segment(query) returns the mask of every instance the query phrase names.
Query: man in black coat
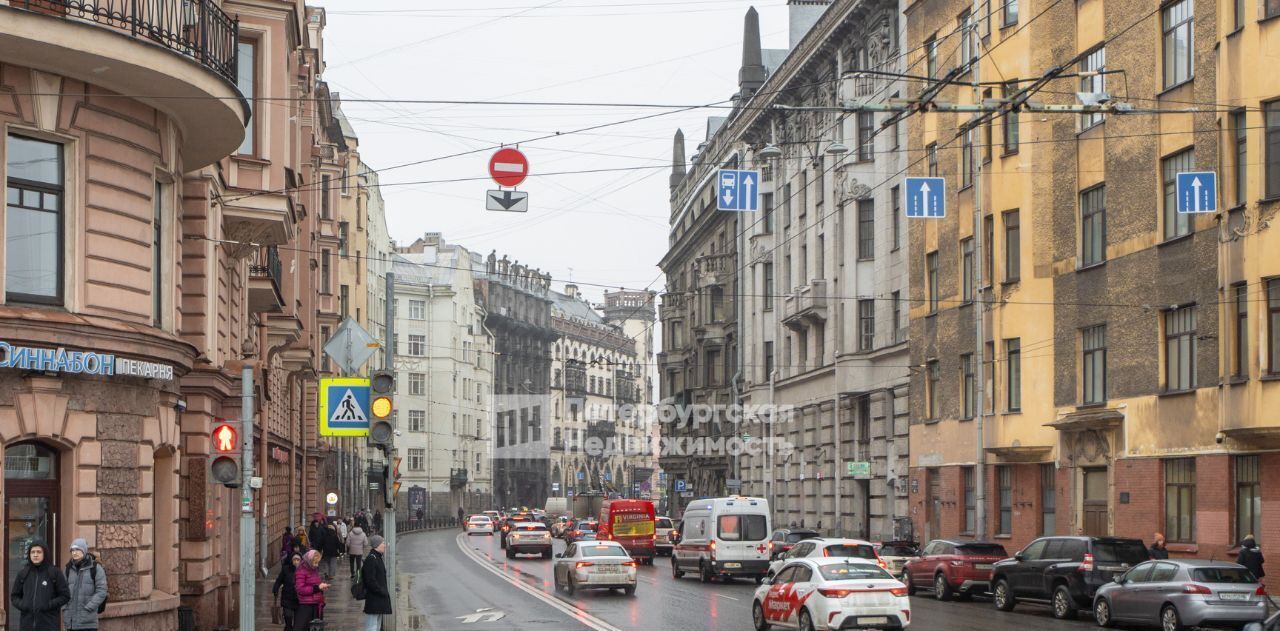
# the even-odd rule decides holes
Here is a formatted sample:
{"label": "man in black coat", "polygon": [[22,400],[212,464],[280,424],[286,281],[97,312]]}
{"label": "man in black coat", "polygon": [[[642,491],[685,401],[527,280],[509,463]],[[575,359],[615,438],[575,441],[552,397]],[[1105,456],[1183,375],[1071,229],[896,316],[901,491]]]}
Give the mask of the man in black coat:
{"label": "man in black coat", "polygon": [[300,555],[295,552],[291,554],[289,558],[282,560],[280,571],[272,587],[272,593],[277,599],[282,609],[284,626],[282,631],[294,631],[294,618],[299,605],[295,584],[296,568],[302,561]]}
{"label": "man in black coat", "polygon": [[1265,575],[1264,567],[1265,560],[1261,551],[1253,535],[1250,534],[1241,542],[1237,560],[1238,564],[1242,565],[1251,571],[1257,579],[1261,580]]}
{"label": "man in black coat", "polygon": [[336,574],[337,560],[343,551],[343,545],[334,526],[331,524],[323,529],[322,542],[315,547],[322,552],[322,570],[327,580],[332,580]]}
{"label": "man in black coat", "polygon": [[380,631],[382,616],[393,613],[392,599],[388,586],[387,569],[384,560],[386,545],[384,538],[378,535],[369,536],[371,551],[365,560],[361,572],[361,579],[367,592],[363,611],[366,615],[366,631]]}
{"label": "man in black coat", "polygon": [[60,609],[70,601],[70,591],[64,575],[48,558],[48,549],[42,541],[31,542],[27,555],[27,562],[16,576],[11,591],[12,608],[19,612],[20,620],[16,628],[20,631],[60,631]]}

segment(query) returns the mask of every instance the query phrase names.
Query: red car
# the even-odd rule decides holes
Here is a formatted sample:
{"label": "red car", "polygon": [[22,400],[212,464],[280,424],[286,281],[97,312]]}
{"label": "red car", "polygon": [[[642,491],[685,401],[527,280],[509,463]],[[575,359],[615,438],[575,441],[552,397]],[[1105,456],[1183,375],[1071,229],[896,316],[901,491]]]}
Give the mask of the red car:
{"label": "red car", "polygon": [[935,598],[945,601],[951,599],[958,594],[964,596],[983,593],[989,590],[993,563],[1009,557],[1002,544],[986,542],[934,540],[926,546],[919,557],[908,561],[903,571],[903,581],[912,594],[917,588],[934,590]]}

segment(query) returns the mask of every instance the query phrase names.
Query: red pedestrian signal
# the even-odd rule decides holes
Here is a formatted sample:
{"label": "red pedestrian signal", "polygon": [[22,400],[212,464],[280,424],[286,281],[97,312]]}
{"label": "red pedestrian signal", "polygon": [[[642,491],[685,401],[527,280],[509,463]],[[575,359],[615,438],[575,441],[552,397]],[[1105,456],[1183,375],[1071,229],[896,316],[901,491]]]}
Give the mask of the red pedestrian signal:
{"label": "red pedestrian signal", "polygon": [[210,458],[210,476],[213,481],[230,488],[239,488],[242,483],[242,477],[241,448],[238,436],[238,428],[232,423],[223,422],[215,425],[211,433]]}
{"label": "red pedestrian signal", "polygon": [[230,424],[223,424],[216,427],[213,432],[214,448],[218,453],[227,453],[239,450],[236,431]]}

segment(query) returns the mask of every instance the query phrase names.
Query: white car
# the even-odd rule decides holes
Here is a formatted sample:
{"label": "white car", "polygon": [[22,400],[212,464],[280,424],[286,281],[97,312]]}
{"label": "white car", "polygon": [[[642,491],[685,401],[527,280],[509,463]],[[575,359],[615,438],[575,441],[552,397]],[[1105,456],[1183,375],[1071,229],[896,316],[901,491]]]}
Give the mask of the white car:
{"label": "white car", "polygon": [[491,519],[487,516],[483,515],[472,515],[468,520],[466,526],[466,534],[469,536],[477,534],[493,536],[494,531]]}
{"label": "white car", "polygon": [[886,565],[877,554],[872,543],[863,540],[830,538],[816,538],[801,541],[770,563],[769,576],[775,576],[788,561],[804,558],[839,558],[876,564],[883,569]]}
{"label": "white car", "polygon": [[773,626],[798,629],[805,631],[847,629],[901,629],[909,626],[911,607],[906,587],[878,565],[846,558],[807,558],[789,560],[774,578],[768,579],[757,589],[753,599],[752,612],[754,627],[757,631],[765,631]]}
{"label": "white car", "polygon": [[596,588],[613,589],[621,588],[629,596],[634,595],[637,583],[637,563],[620,543],[613,541],[583,541],[569,544],[563,554],[556,554],[553,571],[553,579],[557,590],[564,589],[570,596],[580,589]]}

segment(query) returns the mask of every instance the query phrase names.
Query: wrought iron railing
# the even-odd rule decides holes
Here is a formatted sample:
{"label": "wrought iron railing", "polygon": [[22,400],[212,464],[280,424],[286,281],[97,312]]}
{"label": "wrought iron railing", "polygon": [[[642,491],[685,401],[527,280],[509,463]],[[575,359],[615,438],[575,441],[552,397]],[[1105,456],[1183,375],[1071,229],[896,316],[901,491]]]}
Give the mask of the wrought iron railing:
{"label": "wrought iron railing", "polygon": [[254,257],[254,261],[250,264],[249,271],[251,277],[264,278],[269,278],[274,281],[276,287],[280,289],[282,278],[282,264],[279,257],[277,247],[273,245],[262,248]]}
{"label": "wrought iron railing", "polygon": [[10,0],[9,5],[16,8],[70,20],[90,22],[128,34],[133,37],[154,42],[170,50],[191,58],[234,84],[237,80],[237,61],[238,19],[230,17],[212,0]]}

